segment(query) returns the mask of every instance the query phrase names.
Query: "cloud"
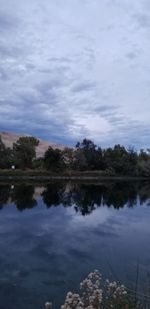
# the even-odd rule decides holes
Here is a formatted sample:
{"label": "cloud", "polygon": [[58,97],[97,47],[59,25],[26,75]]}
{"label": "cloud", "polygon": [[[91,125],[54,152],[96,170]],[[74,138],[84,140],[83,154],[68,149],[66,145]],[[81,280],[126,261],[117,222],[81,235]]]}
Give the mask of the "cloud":
{"label": "cloud", "polygon": [[74,86],[73,86],[71,90],[74,92],[76,92],[80,94],[82,92],[87,92],[95,89],[96,85],[93,83],[87,82],[83,82],[85,83],[78,83]]}
{"label": "cloud", "polygon": [[149,28],[150,26],[150,19],[148,18],[150,18],[149,14],[145,13],[147,14],[138,13],[140,14],[138,14],[135,16],[137,20],[137,22],[138,22],[140,27],[147,28]]}
{"label": "cloud", "polygon": [[6,13],[5,11],[1,11],[0,14],[0,32],[1,32],[5,31],[3,32],[11,31],[11,32],[15,29],[18,24],[18,22],[17,18],[13,17],[13,16]]}
{"label": "cloud", "polygon": [[94,139],[96,143],[107,146],[113,143],[135,144],[136,147],[147,147],[149,142],[150,115],[149,102],[150,67],[149,54],[149,1],[143,0],[139,3],[135,0],[111,1],[93,1],[65,0],[63,4],[60,0],[54,2],[35,0],[22,2],[18,0],[10,1],[1,0],[0,27],[0,94],[0,130],[9,130],[37,135],[45,139],[72,144],[86,136]]}

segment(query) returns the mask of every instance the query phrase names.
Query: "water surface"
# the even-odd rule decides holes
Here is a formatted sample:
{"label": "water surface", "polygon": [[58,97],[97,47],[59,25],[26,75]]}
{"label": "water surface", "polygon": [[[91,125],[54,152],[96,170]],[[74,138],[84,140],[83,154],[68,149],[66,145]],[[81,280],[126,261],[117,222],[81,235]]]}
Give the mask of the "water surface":
{"label": "water surface", "polygon": [[77,291],[80,282],[88,273],[96,268],[100,270],[105,278],[109,278],[113,280],[118,280],[132,289],[136,288],[135,284],[138,260],[140,269],[138,284],[138,291],[147,293],[150,277],[150,184],[145,182],[140,183],[131,181],[123,182],[107,182],[96,184],[70,183],[51,183],[43,185],[23,184],[0,184],[0,309],[41,309],[46,301],[52,301],[56,309],[63,303],[66,292],[70,290]]}

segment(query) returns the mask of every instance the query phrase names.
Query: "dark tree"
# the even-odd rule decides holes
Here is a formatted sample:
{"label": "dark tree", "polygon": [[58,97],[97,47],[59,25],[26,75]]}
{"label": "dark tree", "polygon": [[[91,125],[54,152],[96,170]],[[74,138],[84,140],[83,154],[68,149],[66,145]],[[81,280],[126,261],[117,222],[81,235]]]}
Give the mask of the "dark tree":
{"label": "dark tree", "polygon": [[[83,168],[83,169],[92,170],[96,169],[97,167],[97,161],[98,157],[97,154],[98,154],[96,149],[97,147],[91,140],[87,139],[83,139],[83,141],[81,143],[79,142],[76,144],[77,154],[79,154],[83,161],[83,157],[84,159],[84,164],[82,164]],[[80,165],[79,166],[80,168]]]}
{"label": "dark tree", "polygon": [[35,200],[33,196],[34,194],[34,190],[35,192],[34,186],[30,185],[25,185],[23,184],[19,186],[16,186],[12,195],[12,201],[15,202],[16,206],[18,210],[23,211],[25,209],[30,209],[36,206],[37,204],[36,198]]}
{"label": "dark tree", "polygon": [[57,149],[53,149],[52,147],[49,147],[47,151],[45,152],[44,159],[44,166],[49,170],[55,170],[63,168],[64,166],[63,154],[62,154],[61,150]]}
{"label": "dark tree", "polygon": [[11,149],[10,148],[6,148],[6,147],[1,138],[1,135],[0,138],[0,167],[1,169],[10,168],[12,164],[13,160],[13,154]]}
{"label": "dark tree", "polygon": [[17,167],[25,169],[26,168],[32,168],[33,159],[36,158],[36,147],[38,146],[39,142],[36,138],[32,137],[21,137],[17,142],[13,144],[13,147],[14,159]]}
{"label": "dark tree", "polygon": [[52,206],[56,206],[61,205],[59,204],[63,202],[64,185],[61,183],[52,183],[47,185],[43,193],[42,194],[44,204],[49,208]]}
{"label": "dark tree", "polygon": [[10,186],[8,185],[1,185],[0,188],[0,209],[2,209],[5,204],[7,204],[8,201],[10,196]]}

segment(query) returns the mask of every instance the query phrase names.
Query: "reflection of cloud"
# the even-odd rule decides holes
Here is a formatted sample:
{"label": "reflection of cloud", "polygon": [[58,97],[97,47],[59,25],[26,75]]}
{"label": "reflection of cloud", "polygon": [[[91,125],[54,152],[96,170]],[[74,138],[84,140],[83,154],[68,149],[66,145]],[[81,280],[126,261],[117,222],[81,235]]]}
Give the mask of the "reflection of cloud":
{"label": "reflection of cloud", "polygon": [[65,0],[62,5],[61,0],[53,2],[38,0],[22,2],[18,0],[13,0],[13,7],[10,1],[2,0],[0,18],[0,86],[1,96],[0,100],[1,130],[13,130],[35,134],[45,138],[67,143],[74,143],[78,139],[87,136],[104,145],[123,142],[127,145],[134,143],[138,146],[147,146],[149,139],[149,121],[150,117],[149,100],[149,28],[150,24],[149,7],[148,1],[120,1],[116,0],[110,1],[71,1]]}
{"label": "reflection of cloud", "polygon": [[[86,227],[92,228],[92,227],[96,228],[98,226],[102,224],[107,223],[107,221],[112,215],[113,217],[114,210],[111,209],[106,207],[102,207],[95,209],[93,212],[86,216],[82,216],[81,214],[75,214],[75,212],[73,208],[71,209],[67,209],[67,211],[71,216],[71,220],[70,224],[74,229],[78,229]],[[96,205],[95,206],[96,208]]]}
{"label": "reflection of cloud", "polygon": [[[140,267],[142,274],[141,286],[143,290],[143,279],[147,283],[147,268],[150,263],[150,250],[149,243],[150,235],[149,222],[150,208],[138,205],[131,209],[126,207],[119,210],[105,206],[96,209],[89,215],[83,217],[74,211],[74,206],[66,208],[61,205],[47,209],[42,200],[39,199],[37,207],[20,212],[12,205],[3,208],[0,214],[0,240],[1,254],[0,259],[1,281],[1,293],[6,304],[10,304],[10,297],[6,296],[10,291],[10,286],[16,287],[13,291],[14,306],[18,307],[22,302],[23,297],[28,301],[30,294],[36,301],[35,307],[38,307],[40,300],[42,307],[43,302],[43,298],[41,299],[41,287],[43,286],[45,299],[54,299],[59,302],[58,296],[62,295],[61,304],[63,302],[67,289],[74,291],[78,286],[80,281],[85,278],[88,273],[97,267],[102,273],[104,278],[110,277],[114,280],[118,279],[124,284],[133,283],[134,285],[137,263],[137,257],[140,257]],[[35,193],[37,197],[42,192],[42,188],[36,188]],[[18,287],[23,280],[21,291],[19,288],[19,299],[18,296]],[[56,307],[60,306],[55,302]]]}

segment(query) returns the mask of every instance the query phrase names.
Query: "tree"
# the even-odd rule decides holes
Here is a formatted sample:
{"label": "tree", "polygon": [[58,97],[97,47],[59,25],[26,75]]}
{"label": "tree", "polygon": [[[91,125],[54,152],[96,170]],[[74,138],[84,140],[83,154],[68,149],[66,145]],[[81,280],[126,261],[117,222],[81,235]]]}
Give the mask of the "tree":
{"label": "tree", "polygon": [[140,160],[138,163],[138,172],[140,176],[149,177],[150,177],[150,160],[148,161]]}
{"label": "tree", "polygon": [[146,151],[143,150],[145,149],[140,149],[139,157],[139,161],[144,160],[144,161],[148,161],[149,159],[149,154],[148,149],[146,153]]}
{"label": "tree", "polygon": [[10,148],[6,148],[6,147],[1,138],[1,135],[0,138],[0,168],[10,168],[12,163],[13,158],[12,151]]}
{"label": "tree", "polygon": [[76,148],[78,152],[79,154],[80,152],[80,156],[83,160],[83,156],[85,159],[85,163],[84,161],[85,168],[90,169],[88,170],[93,170],[97,168],[97,146],[91,140],[87,139],[82,139],[84,140],[80,143],[79,141],[76,145]]}
{"label": "tree", "polygon": [[47,169],[52,170],[60,169],[60,168],[64,167],[64,164],[62,152],[58,149],[54,149],[51,147],[50,146],[46,152],[45,151],[44,160],[44,164]]}
{"label": "tree", "polygon": [[5,168],[5,163],[6,165],[5,158],[5,153],[6,149],[4,143],[3,144],[2,140],[0,135],[0,168]]}
{"label": "tree", "polygon": [[128,173],[129,169],[128,158],[128,153],[124,146],[122,146],[118,144],[119,145],[115,145],[114,148],[110,148],[110,147],[104,150],[104,155],[105,169],[110,170],[110,169],[114,170],[115,173],[118,174],[124,175]]}
{"label": "tree", "polygon": [[62,155],[65,166],[67,169],[72,169],[74,164],[74,149],[66,147],[65,147],[63,151],[62,150]]}
{"label": "tree", "polygon": [[85,150],[85,151],[90,150],[95,150],[97,146],[93,143],[94,142],[89,139],[86,139],[86,138],[80,143],[81,142],[77,142],[76,146],[77,150],[79,148]]}
{"label": "tree", "polygon": [[138,155],[136,151],[135,151],[133,147],[129,147],[128,152],[128,173],[130,174],[134,174],[134,176],[137,172],[138,159]]}
{"label": "tree", "polygon": [[36,158],[36,147],[38,146],[39,142],[36,138],[32,137],[20,137],[18,141],[17,142],[13,144],[13,148],[14,158],[16,165],[17,166],[20,168],[32,168],[33,159]]}
{"label": "tree", "polygon": [[83,153],[85,152],[81,151],[83,150],[78,148],[74,153],[73,165],[73,169],[83,171],[83,170],[87,170],[88,168],[88,166],[85,154]]}
{"label": "tree", "polygon": [[33,160],[33,169],[42,169],[44,164],[44,161],[43,157],[39,157]]}

